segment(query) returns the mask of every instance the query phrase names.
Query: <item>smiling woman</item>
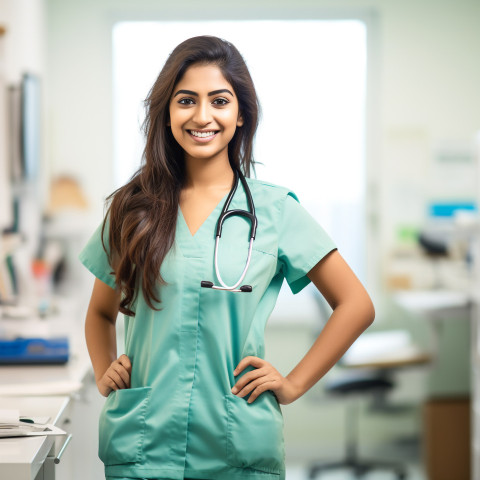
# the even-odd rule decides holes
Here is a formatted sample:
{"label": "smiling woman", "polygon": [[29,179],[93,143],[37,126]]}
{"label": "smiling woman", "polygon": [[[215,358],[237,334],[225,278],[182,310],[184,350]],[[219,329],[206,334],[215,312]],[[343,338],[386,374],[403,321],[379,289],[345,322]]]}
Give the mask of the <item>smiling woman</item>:
{"label": "smiling woman", "polygon": [[[107,477],[232,480],[285,480],[285,454],[281,405],[291,404],[305,393],[326,373],[373,320],[374,308],[366,291],[338,252],[335,243],[299,202],[290,189],[249,177],[253,162],[252,147],[258,119],[258,101],[253,83],[243,58],[233,44],[212,35],[188,38],[172,51],[146,99],[144,162],[129,182],[110,195],[107,215],[79,256],[82,262],[97,277],[86,318],[86,337],[99,391],[107,398],[100,419],[100,453]],[[335,311],[309,352],[286,377],[265,359],[264,330],[285,278],[295,295],[312,281]],[[241,276],[249,289],[229,290],[201,288],[203,279],[210,278],[222,283],[217,265],[221,261],[222,275],[229,284],[244,266],[246,244],[253,260]],[[125,354],[116,358],[115,325],[118,309],[125,314]],[[222,248],[217,259],[220,211],[232,213],[222,227]],[[253,228],[239,212],[249,210],[257,217]],[[232,188],[238,176],[242,181],[237,188]]]}

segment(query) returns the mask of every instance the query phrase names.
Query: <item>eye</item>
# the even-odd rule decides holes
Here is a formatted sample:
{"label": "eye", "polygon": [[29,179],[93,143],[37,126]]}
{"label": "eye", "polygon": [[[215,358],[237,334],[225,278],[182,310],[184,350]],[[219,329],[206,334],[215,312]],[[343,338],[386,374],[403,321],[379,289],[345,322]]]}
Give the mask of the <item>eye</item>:
{"label": "eye", "polygon": [[216,105],[225,105],[229,103],[229,101],[227,99],[223,98],[217,98],[211,103],[214,103]]}
{"label": "eye", "polygon": [[193,99],[191,98],[183,98],[179,100],[178,103],[184,105],[190,105],[194,103]]}

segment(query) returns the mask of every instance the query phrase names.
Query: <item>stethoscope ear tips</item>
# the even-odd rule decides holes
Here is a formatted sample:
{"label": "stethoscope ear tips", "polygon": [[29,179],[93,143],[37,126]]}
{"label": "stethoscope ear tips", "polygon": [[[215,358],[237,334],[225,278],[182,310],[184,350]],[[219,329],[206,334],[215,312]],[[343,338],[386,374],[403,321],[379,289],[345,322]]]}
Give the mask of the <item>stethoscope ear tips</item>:
{"label": "stethoscope ear tips", "polygon": [[252,292],[252,287],[249,285],[244,285],[240,287],[240,290],[243,292]]}
{"label": "stethoscope ear tips", "polygon": [[206,281],[201,281],[201,287],[208,288],[212,288],[214,284],[212,283],[214,282]]}

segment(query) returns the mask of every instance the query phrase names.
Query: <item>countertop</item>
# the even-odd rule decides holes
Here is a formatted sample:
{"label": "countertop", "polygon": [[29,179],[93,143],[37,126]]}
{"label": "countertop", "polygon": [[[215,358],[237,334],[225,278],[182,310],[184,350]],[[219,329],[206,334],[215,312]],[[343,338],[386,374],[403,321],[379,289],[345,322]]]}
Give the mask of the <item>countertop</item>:
{"label": "countertop", "polygon": [[[68,335],[70,343],[70,360],[64,365],[0,366],[0,408],[21,410],[19,415],[29,417],[49,417],[52,423],[68,431],[68,422],[65,428],[62,423],[68,416],[68,409],[73,397],[81,390],[85,378],[92,369],[84,338],[82,312],[78,312],[78,303],[66,301],[57,311],[56,315],[43,319],[36,318],[26,319],[12,319],[0,318],[2,333],[18,331],[30,336]],[[0,479],[33,480],[49,455],[56,455],[65,441],[67,437],[40,436],[25,438],[0,438]]]}
{"label": "countertop", "polygon": [[46,318],[0,318],[0,336],[11,337],[21,336],[47,338],[57,336],[64,336],[69,338],[70,350],[70,358],[67,364],[61,365],[0,366],[0,403],[1,397],[10,396],[69,395],[79,390],[86,375],[91,369],[91,365],[86,345],[84,331],[84,312],[80,310],[85,308],[86,302],[72,301],[67,298],[56,298],[56,312]]}
{"label": "countertop", "polygon": [[[7,480],[13,479],[18,480],[34,480],[47,456],[52,450],[57,453],[55,446],[60,445],[65,441],[65,437],[43,436],[23,438],[0,438],[0,478]],[[70,397],[66,396],[32,397],[12,397],[0,397],[0,408],[11,409],[18,409],[21,416],[34,417],[50,417],[50,423],[58,425],[70,401]]]}

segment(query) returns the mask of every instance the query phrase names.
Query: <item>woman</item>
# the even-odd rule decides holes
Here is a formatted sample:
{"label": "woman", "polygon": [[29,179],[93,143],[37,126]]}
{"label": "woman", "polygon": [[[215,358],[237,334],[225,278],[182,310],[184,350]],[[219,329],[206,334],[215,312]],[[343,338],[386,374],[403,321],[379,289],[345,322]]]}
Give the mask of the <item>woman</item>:
{"label": "woman", "polygon": [[[285,478],[282,408],[297,399],[322,378],[374,319],[374,309],[367,292],[342,258],[330,237],[299,203],[294,193],[285,188],[247,177],[253,164],[252,147],[258,120],[258,103],[253,83],[241,55],[233,45],[216,37],[204,36],[188,39],[173,50],[146,99],[144,163],[130,181],[107,198],[111,202],[104,220],[79,256],[96,278],[86,318],[86,339],[100,394],[108,397],[100,416],[100,454],[108,478],[272,480]],[[332,316],[303,360],[284,378],[264,357],[264,329],[285,277],[294,295],[312,281],[333,308]],[[115,324],[118,311],[125,313],[125,354],[117,358]],[[216,247],[216,221],[224,208],[249,212],[228,217],[223,224],[220,241]]]}

